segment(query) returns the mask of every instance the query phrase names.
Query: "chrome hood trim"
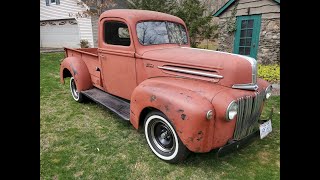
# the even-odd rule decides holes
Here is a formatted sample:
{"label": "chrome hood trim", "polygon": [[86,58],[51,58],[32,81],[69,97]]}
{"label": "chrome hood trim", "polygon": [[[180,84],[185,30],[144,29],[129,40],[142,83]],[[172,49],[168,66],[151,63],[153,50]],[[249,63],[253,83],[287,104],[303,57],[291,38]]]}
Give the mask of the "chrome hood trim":
{"label": "chrome hood trim", "polygon": [[232,88],[237,89],[251,90],[255,90],[254,91],[258,89],[259,88],[257,84],[253,84],[249,83],[251,84],[234,84],[232,87]]}
{"label": "chrome hood trim", "polygon": [[160,69],[171,71],[183,73],[194,75],[197,75],[206,77],[222,79],[223,77],[224,76],[216,74],[201,72],[189,69],[187,69],[183,67],[178,67],[162,66],[158,66],[159,70]]}
{"label": "chrome hood trim", "polygon": [[206,49],[195,48],[187,47],[180,47],[183,48],[187,48],[199,50],[204,51],[208,51],[220,53],[232,55],[241,57],[246,60],[251,64],[252,72],[252,78],[251,83],[245,84],[235,84],[231,87],[237,89],[252,90],[256,90],[258,89],[257,80],[257,66],[258,66],[257,62],[254,58],[242,55],[225,52],[219,51],[210,50]]}

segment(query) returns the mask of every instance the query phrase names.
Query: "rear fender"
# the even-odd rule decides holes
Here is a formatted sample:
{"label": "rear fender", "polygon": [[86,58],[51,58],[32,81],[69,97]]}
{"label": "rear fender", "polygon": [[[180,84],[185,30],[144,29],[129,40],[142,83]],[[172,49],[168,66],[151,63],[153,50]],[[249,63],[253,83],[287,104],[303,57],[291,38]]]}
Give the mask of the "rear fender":
{"label": "rear fender", "polygon": [[209,120],[206,119],[206,115],[209,110],[214,110],[212,105],[208,99],[195,92],[166,82],[166,79],[157,80],[156,78],[146,80],[137,86],[131,97],[130,112],[130,121],[137,130],[142,123],[143,123],[141,113],[145,108],[151,108],[158,109],[166,115],[175,128],[178,135],[185,146],[190,150],[194,152],[198,152],[209,151],[208,143],[212,140],[211,132],[213,131],[214,117]]}
{"label": "rear fender", "polygon": [[90,74],[86,65],[82,59],[75,57],[66,57],[62,62],[60,66],[60,81],[63,85],[64,83],[64,78],[65,78],[71,75],[72,76],[74,77],[78,91],[82,91],[84,90],[91,89],[93,86],[91,80]]}

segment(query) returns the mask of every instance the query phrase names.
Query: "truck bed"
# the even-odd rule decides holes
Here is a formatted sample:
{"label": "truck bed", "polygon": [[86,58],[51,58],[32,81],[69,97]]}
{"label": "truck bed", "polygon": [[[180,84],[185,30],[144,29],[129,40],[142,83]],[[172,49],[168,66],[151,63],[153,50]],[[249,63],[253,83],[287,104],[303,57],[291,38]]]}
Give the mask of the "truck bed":
{"label": "truck bed", "polygon": [[97,68],[101,69],[98,56],[97,48],[79,48],[75,49],[69,48],[64,48],[66,57],[78,57],[78,58],[83,60],[88,68],[89,72],[90,73],[92,82],[94,86],[99,88],[102,89],[100,78],[100,71],[97,71]]}

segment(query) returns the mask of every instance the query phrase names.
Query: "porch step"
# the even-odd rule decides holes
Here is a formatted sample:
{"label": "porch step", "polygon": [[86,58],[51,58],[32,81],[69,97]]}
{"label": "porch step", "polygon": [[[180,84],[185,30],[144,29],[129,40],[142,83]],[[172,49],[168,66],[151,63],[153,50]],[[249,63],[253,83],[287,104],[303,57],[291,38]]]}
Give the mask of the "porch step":
{"label": "porch step", "polygon": [[120,98],[105,92],[97,88],[94,88],[89,90],[83,91],[81,91],[81,93],[94,101],[100,104],[109,109],[118,115],[123,119],[129,121],[130,115],[130,103]]}

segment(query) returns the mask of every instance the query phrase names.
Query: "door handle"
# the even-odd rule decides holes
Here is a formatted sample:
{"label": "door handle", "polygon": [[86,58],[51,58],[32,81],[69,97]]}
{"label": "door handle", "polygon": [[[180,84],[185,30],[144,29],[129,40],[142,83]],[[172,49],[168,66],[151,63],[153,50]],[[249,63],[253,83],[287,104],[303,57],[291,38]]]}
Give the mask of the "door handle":
{"label": "door handle", "polygon": [[255,48],[255,43],[253,43],[253,48]]}

